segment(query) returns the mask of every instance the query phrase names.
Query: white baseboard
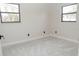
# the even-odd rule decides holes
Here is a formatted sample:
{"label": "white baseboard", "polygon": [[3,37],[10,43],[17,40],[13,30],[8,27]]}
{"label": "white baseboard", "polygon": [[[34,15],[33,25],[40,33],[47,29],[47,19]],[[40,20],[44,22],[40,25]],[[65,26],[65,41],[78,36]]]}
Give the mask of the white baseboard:
{"label": "white baseboard", "polygon": [[57,38],[66,40],[74,43],[79,44],[79,41],[78,40],[74,40],[73,38],[73,40],[69,38],[64,37],[57,35],[50,34],[51,37],[56,37]]}
{"label": "white baseboard", "polygon": [[49,35],[51,34],[46,34],[48,35],[45,35],[37,37],[31,38],[27,38],[24,40],[22,40],[14,42],[7,43],[2,45],[2,47],[10,46],[13,45],[22,43],[27,42],[34,40],[41,39],[47,37],[51,36]]}
{"label": "white baseboard", "polygon": [[79,44],[79,41],[70,39],[65,37],[60,36],[51,34],[47,34],[47,35],[37,37],[31,38],[26,39],[28,40],[22,40],[14,42],[7,43],[2,45],[2,47],[4,47],[14,45],[22,43],[27,42],[34,40],[40,39],[51,36],[52,37],[53,37],[66,40],[71,42]]}

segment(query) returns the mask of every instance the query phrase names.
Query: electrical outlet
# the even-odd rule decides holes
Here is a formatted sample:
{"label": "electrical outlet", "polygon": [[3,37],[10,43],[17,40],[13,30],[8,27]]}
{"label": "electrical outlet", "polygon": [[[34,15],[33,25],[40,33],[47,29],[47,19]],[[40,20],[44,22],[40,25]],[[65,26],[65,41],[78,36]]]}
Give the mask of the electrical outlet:
{"label": "electrical outlet", "polygon": [[43,31],[44,34],[47,32]]}
{"label": "electrical outlet", "polygon": [[53,32],[56,34],[59,32],[56,30]]}
{"label": "electrical outlet", "polygon": [[30,36],[29,32],[28,35],[29,36]]}

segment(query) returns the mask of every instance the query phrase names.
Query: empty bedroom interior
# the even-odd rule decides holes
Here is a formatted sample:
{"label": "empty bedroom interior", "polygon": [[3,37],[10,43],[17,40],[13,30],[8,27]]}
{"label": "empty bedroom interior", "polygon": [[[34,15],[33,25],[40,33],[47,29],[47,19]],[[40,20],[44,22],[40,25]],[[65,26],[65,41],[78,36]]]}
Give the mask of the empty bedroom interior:
{"label": "empty bedroom interior", "polygon": [[78,49],[79,45],[78,47],[79,41],[79,15],[78,17],[79,13],[79,4],[77,3],[27,3],[13,4],[9,4],[5,3],[7,4],[0,4],[0,55],[3,56],[78,56]]}

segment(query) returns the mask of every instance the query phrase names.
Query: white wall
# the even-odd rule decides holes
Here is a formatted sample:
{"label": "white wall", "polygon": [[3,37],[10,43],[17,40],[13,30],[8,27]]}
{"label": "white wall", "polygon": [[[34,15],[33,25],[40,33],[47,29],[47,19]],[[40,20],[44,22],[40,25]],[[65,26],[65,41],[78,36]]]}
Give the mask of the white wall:
{"label": "white wall", "polygon": [[[58,32],[56,35],[69,38],[73,40],[79,40],[79,31],[78,33],[79,29],[79,25],[78,27],[79,23],[79,19],[78,21],[79,16],[77,16],[77,22],[61,22],[61,6],[63,5],[67,5],[65,4],[60,4],[54,3],[46,4],[42,3],[44,4],[36,3],[38,4],[32,3],[30,3],[25,4],[20,4],[21,19],[21,23],[1,23],[0,26],[2,27],[1,29],[3,30],[0,30],[1,31],[1,35],[2,34],[6,37],[4,38],[6,39],[2,40],[2,44],[4,45],[8,43],[19,41],[24,40],[29,40],[27,36],[28,33],[32,34],[29,36],[32,38],[36,37],[40,37],[43,31],[45,30],[46,32],[46,34],[51,34],[49,33],[55,34],[54,31],[57,30]],[[79,9],[79,5],[78,7],[78,11]],[[79,13],[79,11],[77,13],[78,15]]]}
{"label": "white wall", "polygon": [[[67,4],[50,4],[50,8],[51,16],[50,15],[51,21],[51,25],[52,33],[55,34],[54,31],[57,30],[58,32],[56,35],[63,37],[69,38],[73,40],[78,40],[79,42],[79,18],[78,14],[79,16],[79,12],[78,10],[77,12],[77,22],[61,22],[61,6],[62,6]],[[79,11],[79,6],[78,4],[78,9]]]}
{"label": "white wall", "polygon": [[[2,56],[2,43],[0,39],[0,56]],[[2,27],[0,22],[0,33],[2,32]],[[1,22],[1,21],[0,21]]]}
{"label": "white wall", "polygon": [[26,4],[20,4],[20,8],[21,12],[20,10],[21,16],[21,23],[3,23],[1,24],[2,28],[2,33],[0,34],[2,34],[6,37],[4,38],[6,39],[2,40],[2,44],[4,45],[8,43],[14,42],[22,40],[28,40],[27,37],[28,39],[27,34],[30,33],[30,37],[34,38],[32,37],[38,37],[39,35],[39,38],[44,30],[45,30],[47,35],[48,34],[50,33],[50,21],[48,19],[48,8],[49,10],[48,4],[39,4],[41,3],[36,4],[30,3],[31,4],[28,3]]}
{"label": "white wall", "polygon": [[2,56],[2,52],[1,43],[1,39],[0,41],[0,56]]}

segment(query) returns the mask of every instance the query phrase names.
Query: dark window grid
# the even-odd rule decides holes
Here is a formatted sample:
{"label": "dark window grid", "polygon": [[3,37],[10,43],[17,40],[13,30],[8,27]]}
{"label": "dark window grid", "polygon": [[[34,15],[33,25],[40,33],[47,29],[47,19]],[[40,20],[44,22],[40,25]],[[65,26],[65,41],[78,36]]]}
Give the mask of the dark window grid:
{"label": "dark window grid", "polygon": [[72,14],[77,14],[77,12],[73,12],[69,13],[64,13],[61,15]]}
{"label": "dark window grid", "polygon": [[[1,12],[0,10],[0,13],[1,23],[20,23],[21,21],[20,9],[20,4],[16,4],[14,5],[18,5],[18,9],[19,7],[18,11],[20,12]],[[8,13],[13,14],[19,14],[19,21],[15,21],[5,22],[2,21],[2,15],[1,14],[3,13],[7,13],[10,14]],[[11,4],[12,4],[12,3],[11,2]],[[13,2],[13,4],[14,4],[14,3]]]}
{"label": "dark window grid", "polygon": [[19,14],[19,12],[0,12],[0,13],[4,13],[13,14]]}
{"label": "dark window grid", "polygon": [[[67,21],[63,21],[63,15],[63,13],[61,17],[61,22],[77,22],[75,21],[69,21],[71,20]],[[70,15],[68,14],[64,14],[65,15]],[[76,17],[77,19],[77,14]]]}
{"label": "dark window grid", "polygon": [[[77,22],[75,21],[63,21],[63,15],[68,14],[72,14],[76,13],[77,15],[77,12],[73,12],[67,13],[63,13],[63,7],[65,7],[77,4],[78,3],[73,3],[75,4],[72,4],[64,6],[61,7],[61,22]],[[77,19],[77,16],[76,17]]]}
{"label": "dark window grid", "polygon": [[[67,21],[63,21],[63,15],[63,13],[61,17],[61,22],[77,22],[75,21],[69,21],[71,20]],[[70,15],[68,14],[64,14],[65,15]],[[77,20],[77,16],[76,14],[76,18]]]}

